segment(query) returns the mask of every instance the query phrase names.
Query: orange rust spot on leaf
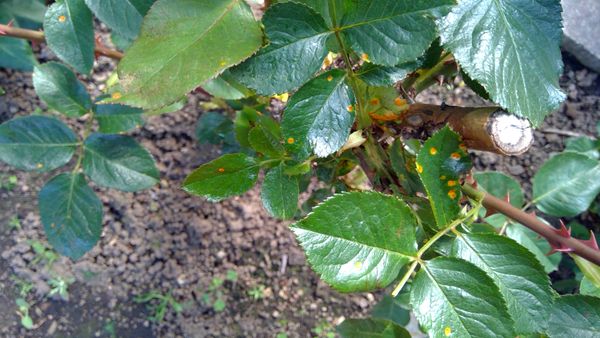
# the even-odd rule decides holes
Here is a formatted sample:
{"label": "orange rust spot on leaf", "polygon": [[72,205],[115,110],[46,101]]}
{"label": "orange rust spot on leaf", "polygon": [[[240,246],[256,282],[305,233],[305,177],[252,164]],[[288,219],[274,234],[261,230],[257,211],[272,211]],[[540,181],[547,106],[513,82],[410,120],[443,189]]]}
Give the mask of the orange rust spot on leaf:
{"label": "orange rust spot on leaf", "polygon": [[416,169],[418,173],[422,173],[423,172],[423,168],[417,161],[416,164]]}
{"label": "orange rust spot on leaf", "polygon": [[437,153],[437,149],[435,147],[431,147],[429,151],[430,154],[432,155],[436,155]]}
{"label": "orange rust spot on leaf", "polygon": [[111,95],[112,99],[115,99],[116,100],[121,98],[122,96],[123,95],[119,92],[115,92]]}
{"label": "orange rust spot on leaf", "polygon": [[448,196],[452,199],[455,199],[457,196],[456,191],[453,189],[448,192]]}
{"label": "orange rust spot on leaf", "polygon": [[455,160],[459,160],[461,157],[459,153],[455,152],[451,154],[450,157]]}
{"label": "orange rust spot on leaf", "polygon": [[369,61],[369,55],[365,53],[364,52],[361,56],[361,59],[364,61]]}
{"label": "orange rust spot on leaf", "polygon": [[406,100],[399,97],[396,97],[394,101],[395,105],[400,106],[402,106],[407,105],[407,101]]}
{"label": "orange rust spot on leaf", "polygon": [[373,98],[369,101],[371,105],[379,105],[380,103],[380,102],[379,98]]}
{"label": "orange rust spot on leaf", "polygon": [[225,171],[225,169],[221,167],[222,168],[218,168],[218,172],[220,173],[224,173]]}
{"label": "orange rust spot on leaf", "polygon": [[58,21],[61,22],[61,23],[66,21],[66,16],[62,15],[61,14],[58,18]]}
{"label": "orange rust spot on leaf", "polygon": [[332,75],[328,75],[327,77],[327,81],[332,81],[333,80],[333,76]]}
{"label": "orange rust spot on leaf", "polygon": [[457,181],[455,180],[449,180],[447,183],[448,186],[451,187],[455,186],[457,185]]}
{"label": "orange rust spot on leaf", "polygon": [[291,144],[295,143],[295,139],[292,137],[291,137],[287,139],[287,143],[290,144]]}
{"label": "orange rust spot on leaf", "polygon": [[463,143],[462,142],[459,146],[460,149],[466,152],[467,150],[467,148],[465,144]]}
{"label": "orange rust spot on leaf", "polygon": [[347,111],[349,112],[353,112],[354,110],[354,109],[353,105],[348,105],[347,107]]}

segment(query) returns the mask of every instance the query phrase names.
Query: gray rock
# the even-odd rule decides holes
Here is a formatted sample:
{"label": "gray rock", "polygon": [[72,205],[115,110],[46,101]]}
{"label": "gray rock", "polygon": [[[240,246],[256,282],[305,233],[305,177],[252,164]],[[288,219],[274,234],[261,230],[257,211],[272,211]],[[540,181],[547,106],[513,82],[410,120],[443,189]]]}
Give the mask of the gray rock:
{"label": "gray rock", "polygon": [[563,7],[563,21],[564,27],[563,48],[572,54],[583,64],[600,73],[600,1],[596,0],[560,0]]}

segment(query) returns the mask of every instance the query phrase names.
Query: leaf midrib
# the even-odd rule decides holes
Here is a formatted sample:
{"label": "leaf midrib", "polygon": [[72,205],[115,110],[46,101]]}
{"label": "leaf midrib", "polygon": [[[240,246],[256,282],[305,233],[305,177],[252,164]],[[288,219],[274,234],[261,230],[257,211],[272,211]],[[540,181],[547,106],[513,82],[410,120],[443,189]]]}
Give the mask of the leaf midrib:
{"label": "leaf midrib", "polygon": [[586,171],[582,171],[581,173],[577,174],[572,178],[566,181],[567,182],[563,181],[563,184],[559,185],[556,187],[541,195],[536,198],[533,199],[531,203],[536,204],[545,198],[550,194],[552,194],[558,190],[562,190],[566,187],[568,188],[569,185],[583,177],[589,174],[590,171],[599,169],[600,168],[600,164],[591,168],[590,170]]}

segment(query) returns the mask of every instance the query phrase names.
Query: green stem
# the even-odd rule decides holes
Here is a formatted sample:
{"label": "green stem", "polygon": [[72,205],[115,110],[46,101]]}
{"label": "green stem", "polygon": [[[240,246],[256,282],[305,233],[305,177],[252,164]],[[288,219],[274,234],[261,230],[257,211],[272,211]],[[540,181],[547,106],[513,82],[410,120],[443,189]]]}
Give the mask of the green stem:
{"label": "green stem", "polygon": [[414,260],[412,264],[410,266],[408,270],[404,275],[396,287],[392,292],[392,296],[395,297],[397,296],[407,282],[419,263],[419,260]]}
{"label": "green stem", "polygon": [[75,166],[72,172],[74,174],[78,172],[81,166],[84,155],[84,142],[88,137],[92,130],[94,118],[95,118],[95,113],[92,109],[89,113],[89,116],[84,127],[83,136],[82,140],[79,144],[79,147],[77,151],[77,161]]}

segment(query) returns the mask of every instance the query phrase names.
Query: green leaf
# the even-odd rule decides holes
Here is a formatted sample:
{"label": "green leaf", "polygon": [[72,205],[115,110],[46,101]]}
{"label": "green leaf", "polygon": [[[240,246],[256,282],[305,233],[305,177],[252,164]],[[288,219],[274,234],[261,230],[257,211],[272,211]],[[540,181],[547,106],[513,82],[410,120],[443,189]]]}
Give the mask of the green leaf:
{"label": "green leaf", "polygon": [[92,68],[94,61],[94,52],[95,42],[92,13],[82,0],[63,0],[55,3],[49,7],[46,12],[43,24],[46,42],[50,48],[61,60],[70,65],[77,71],[84,74],[89,74]]}
{"label": "green leaf", "polygon": [[93,134],[84,141],[84,150],[83,167],[85,174],[89,176],[93,181],[99,185],[113,188],[124,191],[136,191],[149,188],[158,182],[159,176],[159,172],[150,153],[135,141],[132,137],[119,135],[113,135]]}
{"label": "green leaf", "polygon": [[84,0],[87,5],[99,19],[103,21],[111,30],[128,39],[133,40],[138,36],[144,15],[146,14],[154,2],[154,0]]}
{"label": "green leaf", "polygon": [[389,149],[390,162],[392,167],[404,189],[406,189],[409,194],[414,194],[418,191],[424,192],[424,189],[417,172],[415,168],[415,156],[411,154],[406,150],[401,138],[397,138]]}
{"label": "green leaf", "polygon": [[579,338],[594,338],[600,336],[600,298],[578,295],[570,295],[568,296],[562,296],[556,301],[552,311],[549,323],[548,334],[550,338],[576,337]]}
{"label": "green leaf", "polygon": [[467,74],[474,80],[480,82],[493,100],[511,112],[530,119],[534,125],[539,125],[547,113],[556,109],[565,97],[558,84],[558,79],[562,71],[562,60],[559,48],[562,34],[561,15],[560,1],[496,0],[465,0],[458,3],[440,24],[441,35],[444,46],[451,51]]}
{"label": "green leaf", "polygon": [[206,112],[199,118],[196,128],[196,136],[200,144],[206,144],[221,145],[224,152],[230,152],[230,150],[239,151],[239,147],[235,139],[233,126],[233,122],[229,118],[218,112]]}
{"label": "green leaf", "polygon": [[68,163],[77,148],[77,136],[63,123],[56,119],[44,116],[27,116],[10,120],[0,125],[0,160],[21,170],[30,170],[47,171],[55,169]]}
{"label": "green leaf", "polygon": [[510,314],[515,324],[515,331],[519,334],[529,334],[539,332],[543,332],[547,324],[550,309],[553,302],[553,294],[548,277],[541,265],[528,250],[509,238],[493,234],[464,234],[456,237],[452,251],[453,256],[471,262],[490,276],[499,289],[506,302]]}
{"label": "green leaf", "polygon": [[216,78],[210,80],[202,85],[203,89],[210,94],[217,97],[228,100],[236,100],[240,99],[245,98],[252,95],[252,91],[244,86],[236,80],[229,70],[227,70]]}
{"label": "green leaf", "polygon": [[587,156],[591,158],[596,160],[600,159],[600,143],[598,140],[585,136],[581,137],[576,137],[570,138],[565,141],[565,151],[569,151],[579,153]]}
{"label": "green leaf", "polygon": [[[0,67],[5,68],[10,68],[25,71],[31,71],[37,62],[33,55],[31,48],[27,40],[17,38],[13,38],[4,36],[0,36]],[[7,23],[17,18],[13,10],[23,4],[23,1],[12,0],[0,3],[0,22]],[[17,21],[14,26],[19,26]],[[46,9],[42,5],[42,9]]]}
{"label": "green leaf", "polygon": [[434,19],[443,15],[450,10],[450,6],[454,4],[454,0],[431,0],[423,1],[401,0],[364,0],[352,2],[345,14],[341,20],[339,29],[343,34],[352,49],[361,54],[367,54],[372,63],[388,66],[394,66],[401,63],[413,61],[425,53],[436,37],[436,27]]}
{"label": "green leaf", "polygon": [[596,161],[584,155],[569,152],[565,152],[555,156],[543,164],[536,174],[533,179],[533,203],[544,213],[555,216],[567,216],[572,217],[587,210],[600,191],[600,164]]}
{"label": "green leaf", "polygon": [[399,300],[395,298],[388,295],[384,295],[381,301],[374,306],[371,312],[371,317],[390,321],[398,325],[403,326],[407,325],[410,320],[410,311],[404,308]]}
{"label": "green leaf", "polygon": [[320,68],[327,53],[326,40],[331,33],[326,26],[323,18],[307,6],[290,2],[271,6],[264,15],[263,22],[269,45],[262,49],[254,56],[232,70],[232,74],[242,83],[256,90],[259,94],[268,95],[290,91],[297,88],[310,79]]}
{"label": "green leaf", "polygon": [[600,298],[600,286],[596,284],[593,283],[591,279],[586,276],[584,276],[581,281],[580,288],[580,293],[583,295],[598,297]]}
{"label": "green leaf", "polygon": [[142,116],[143,110],[138,108],[117,104],[101,104],[96,106],[96,110],[95,117],[98,121],[101,133],[119,133],[128,131],[137,128],[144,123]]}
{"label": "green leaf", "polygon": [[522,225],[514,223],[509,223],[506,229],[506,235],[513,239],[534,254],[537,259],[542,265],[546,273],[549,273],[557,269],[562,257],[560,253],[555,253],[551,255],[545,255],[552,250],[546,239],[540,237],[538,234]]}
{"label": "green leaf", "polygon": [[189,193],[202,196],[214,202],[236,195],[240,195],[253,187],[257,180],[260,167],[254,158],[241,153],[235,154],[228,154],[201,166],[188,175],[183,184],[183,189]]}
{"label": "green leaf", "polygon": [[284,173],[284,165],[280,165],[270,170],[265,176],[261,192],[261,197],[264,208],[273,216],[282,219],[288,219],[294,216],[298,208],[299,186],[297,176],[290,176]]}
{"label": "green leaf", "polygon": [[490,194],[498,198],[502,199],[509,194],[510,202],[515,208],[521,208],[524,203],[524,196],[520,184],[513,178],[503,173],[490,171],[491,172],[478,172],[474,174],[474,177],[480,187]]}
{"label": "green leaf", "polygon": [[70,117],[79,117],[89,112],[92,107],[91,99],[84,85],[80,82],[72,71],[64,65],[54,62],[50,62],[35,67],[33,75],[33,83],[36,93],[49,107]]}
{"label": "green leaf", "polygon": [[182,97],[177,101],[168,105],[156,109],[146,110],[144,111],[144,115],[151,116],[160,115],[175,112],[181,110],[188,103],[187,98],[188,97]]}
{"label": "green leaf", "polygon": [[379,319],[373,319],[370,318],[366,319],[347,319],[335,329],[341,336],[343,338],[371,338],[375,337],[388,338],[410,338],[411,336],[409,332],[404,328],[390,321]]}
{"label": "green leaf", "polygon": [[281,125],[283,134],[288,149],[302,159],[313,153],[319,157],[326,157],[341,148],[345,143],[350,133],[351,127],[354,121],[354,115],[348,112],[348,108],[352,103],[352,93],[345,81],[346,73],[340,70],[332,70],[319,76],[302,86],[291,98],[285,110]]}
{"label": "green leaf", "polygon": [[102,203],[91,188],[87,184],[82,174],[63,173],[49,180],[39,193],[38,200],[40,215],[48,241],[58,253],[76,260],[82,256],[93,247],[99,241],[102,230]]}
{"label": "green leaf", "polygon": [[417,156],[416,168],[427,192],[438,228],[443,228],[457,218],[460,211],[459,201],[461,196],[460,184],[459,181],[460,175],[470,169],[471,165],[470,157],[463,149],[459,135],[446,126],[437,132],[430,138],[425,143],[419,152]]}
{"label": "green leaf", "polygon": [[324,281],[339,291],[348,292],[366,291],[385,287],[396,279],[401,269],[416,253],[417,246],[415,236],[416,220],[410,208],[401,200],[395,197],[373,192],[354,192],[335,195],[319,205],[304,219],[292,225],[292,229],[306,253],[309,263]]}
{"label": "green leaf", "polygon": [[406,76],[418,68],[419,63],[415,62],[407,62],[396,66],[381,66],[370,63],[366,63],[355,73],[359,78],[370,86],[377,86],[381,87],[386,86],[392,86],[397,82],[405,79]]}
{"label": "green leaf", "polygon": [[[0,12],[17,19],[17,23],[25,28],[31,29],[35,29],[39,28],[44,18],[44,14],[46,10],[46,7],[42,1],[36,0],[3,0],[0,4]],[[9,21],[4,21],[2,22],[6,23]]]}
{"label": "green leaf", "polygon": [[439,257],[425,263],[418,273],[412,285],[411,292],[411,302],[415,314],[422,328],[432,337],[514,337],[513,330],[513,324],[499,290],[491,278],[473,264],[460,259],[444,257]]}
{"label": "green leaf", "polygon": [[236,112],[236,116],[234,122],[234,127],[236,138],[240,145],[247,147],[251,146],[248,139],[249,133],[252,127],[255,123],[259,116],[259,112],[253,108],[247,107],[243,107],[243,109]]}
{"label": "green leaf", "polygon": [[157,0],[145,18],[140,36],[128,50],[126,55],[119,65],[118,71],[125,93],[119,101],[146,108],[157,108],[176,101],[183,95],[210,79],[225,69],[240,62],[254,53],[262,45],[262,33],[249,8],[243,0],[209,1],[167,0]]}

